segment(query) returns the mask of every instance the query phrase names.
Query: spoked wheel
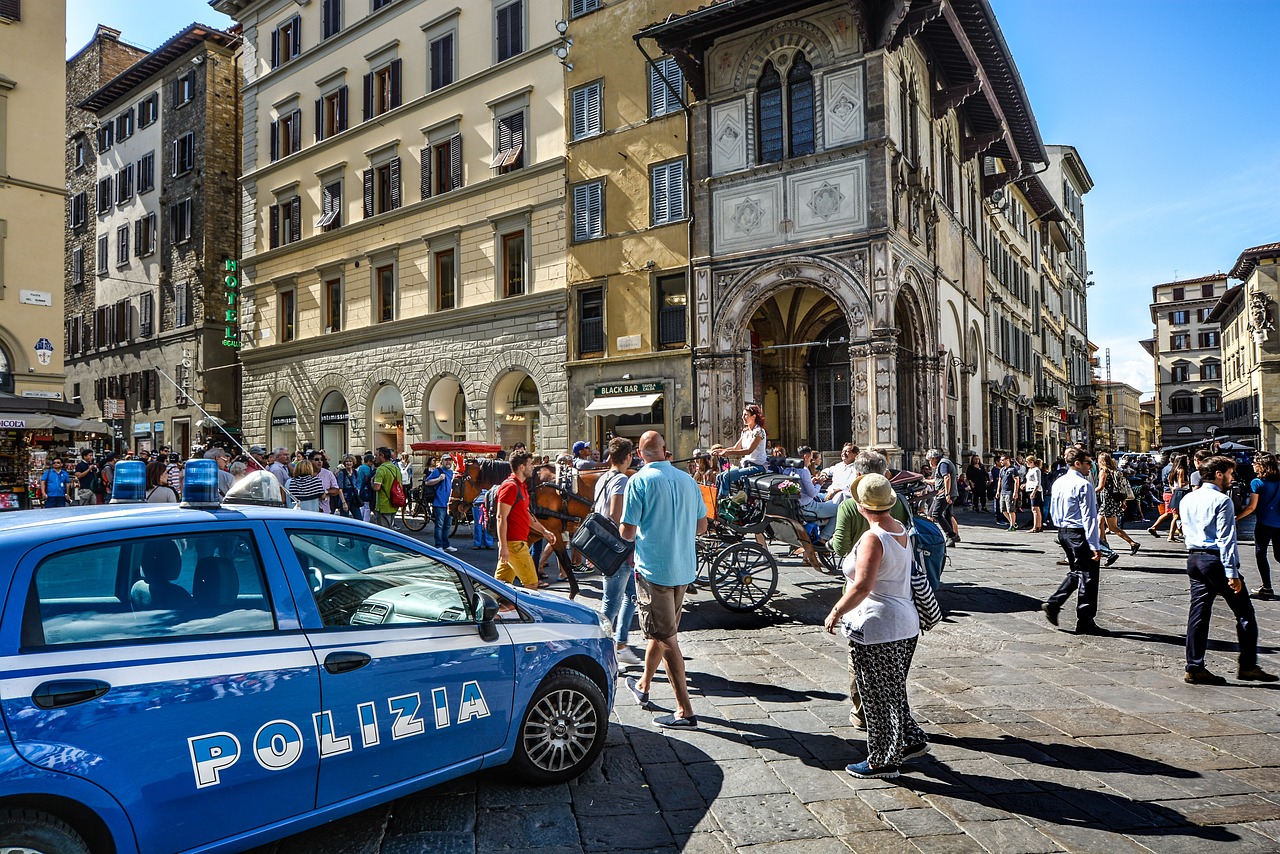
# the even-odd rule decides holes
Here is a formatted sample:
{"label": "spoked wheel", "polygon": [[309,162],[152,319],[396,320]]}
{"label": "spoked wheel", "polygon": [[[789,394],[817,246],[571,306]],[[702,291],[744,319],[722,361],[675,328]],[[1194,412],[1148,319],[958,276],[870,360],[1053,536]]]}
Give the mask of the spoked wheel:
{"label": "spoked wheel", "polygon": [[512,762],[515,769],[528,782],[544,785],[563,782],[578,776],[595,761],[604,745],[608,723],[608,709],[599,687],[582,673],[565,668],[554,669],[532,698],[524,718]]}
{"label": "spoked wheel", "polygon": [[841,564],[841,560],[832,549],[829,545],[825,548],[815,550],[822,569],[827,572],[838,576],[842,574]]}
{"label": "spoked wheel", "polygon": [[737,612],[747,612],[763,606],[775,592],[778,579],[777,563],[773,555],[765,548],[754,542],[743,541],[729,546],[716,557],[711,566],[709,582],[714,596],[726,609]]}
{"label": "spoked wheel", "polygon": [[401,508],[401,519],[406,529],[415,532],[422,531],[427,525],[430,520],[428,514],[429,506],[418,497],[414,497]]}

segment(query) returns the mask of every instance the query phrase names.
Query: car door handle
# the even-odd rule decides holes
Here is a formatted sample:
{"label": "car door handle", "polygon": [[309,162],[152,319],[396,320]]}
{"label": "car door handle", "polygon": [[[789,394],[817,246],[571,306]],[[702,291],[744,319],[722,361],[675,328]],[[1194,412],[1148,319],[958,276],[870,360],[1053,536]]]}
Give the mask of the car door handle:
{"label": "car door handle", "polygon": [[371,660],[371,656],[358,652],[344,651],[342,652],[334,652],[327,655],[324,661],[324,666],[327,671],[333,674],[338,674],[353,671],[367,665]]}
{"label": "car door handle", "polygon": [[103,681],[90,679],[78,679],[74,680],[58,680],[42,683],[33,691],[32,700],[36,706],[46,710],[71,706],[90,701],[104,695],[111,689],[111,685]]}

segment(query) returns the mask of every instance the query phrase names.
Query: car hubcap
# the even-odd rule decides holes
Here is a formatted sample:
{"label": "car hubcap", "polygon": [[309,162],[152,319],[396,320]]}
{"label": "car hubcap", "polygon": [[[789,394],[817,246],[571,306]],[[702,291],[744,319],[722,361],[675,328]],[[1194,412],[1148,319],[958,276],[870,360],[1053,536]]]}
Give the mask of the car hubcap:
{"label": "car hubcap", "polygon": [[525,751],[532,762],[540,769],[551,772],[563,771],[581,761],[588,753],[597,736],[599,725],[595,708],[586,696],[576,691],[565,689],[551,692],[542,698],[530,711],[523,732]]}

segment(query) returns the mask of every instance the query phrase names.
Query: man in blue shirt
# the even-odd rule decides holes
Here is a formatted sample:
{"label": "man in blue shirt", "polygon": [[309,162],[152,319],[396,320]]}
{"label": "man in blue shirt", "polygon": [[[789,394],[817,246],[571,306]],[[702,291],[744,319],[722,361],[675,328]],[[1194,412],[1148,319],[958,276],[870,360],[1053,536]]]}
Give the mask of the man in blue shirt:
{"label": "man in blue shirt", "polygon": [[1091,458],[1087,451],[1072,447],[1063,455],[1069,471],[1055,480],[1051,496],[1051,513],[1058,526],[1057,538],[1067,557],[1069,571],[1058,589],[1041,607],[1049,622],[1056,627],[1060,611],[1073,591],[1077,593],[1077,634],[1105,635],[1105,631],[1095,624],[1098,606],[1100,546],[1098,517],[1095,488],[1086,478],[1091,466]]}
{"label": "man in blue shirt", "polygon": [[1190,578],[1190,603],[1186,643],[1185,681],[1192,684],[1226,685],[1226,679],[1209,671],[1204,664],[1214,600],[1220,595],[1235,614],[1239,650],[1237,678],[1246,681],[1273,682],[1280,678],[1263,670],[1257,663],[1258,627],[1253,605],[1240,573],[1234,505],[1227,493],[1233,480],[1235,464],[1228,456],[1213,456],[1197,463],[1202,485],[1184,497],[1178,507],[1187,548],[1187,571]]}
{"label": "man in blue shirt", "polygon": [[453,467],[453,458],[446,454],[440,458],[438,466],[431,471],[423,483],[428,495],[433,495],[435,546],[445,551],[456,553],[457,549],[450,544],[449,538],[452,522],[449,510],[453,487],[454,474]]}
{"label": "man in blue shirt", "polygon": [[684,661],[677,638],[684,593],[697,576],[696,536],[705,532],[707,525],[705,504],[696,482],[686,473],[674,468],[667,460],[665,441],[659,433],[650,430],[641,436],[638,451],[646,464],[627,483],[620,529],[622,537],[635,541],[635,562],[640,625],[648,642],[642,678],[627,677],[627,686],[639,704],[648,706],[650,686],[660,663],[664,666],[677,703],[676,713],[656,717],[653,723],[662,728],[691,729],[697,726],[686,683]]}
{"label": "man in blue shirt", "polygon": [[48,509],[67,507],[68,489],[72,479],[70,473],[66,471],[63,461],[60,457],[55,456],[51,462],[51,466],[42,473],[40,479],[40,488],[44,501],[43,506]]}

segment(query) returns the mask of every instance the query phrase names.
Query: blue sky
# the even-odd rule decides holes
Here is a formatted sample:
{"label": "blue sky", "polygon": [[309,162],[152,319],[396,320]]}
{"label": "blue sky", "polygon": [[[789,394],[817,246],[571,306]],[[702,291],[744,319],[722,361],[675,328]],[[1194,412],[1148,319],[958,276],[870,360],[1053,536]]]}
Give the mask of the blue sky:
{"label": "blue sky", "polygon": [[[1280,113],[1271,101],[1278,70],[1273,38],[1280,24],[1280,1],[1264,0],[991,0],[1028,92],[1045,143],[1075,145],[1097,185],[1085,199],[1089,263],[1096,285],[1089,293],[1090,339],[1112,351],[1112,377],[1149,392],[1154,386],[1152,363],[1136,342],[1152,334],[1148,306],[1152,284],[1229,270],[1242,249],[1280,239]],[[68,0],[68,55],[87,43],[99,21],[122,30],[124,40],[154,49],[193,20],[224,28],[233,23],[200,0]]]}

